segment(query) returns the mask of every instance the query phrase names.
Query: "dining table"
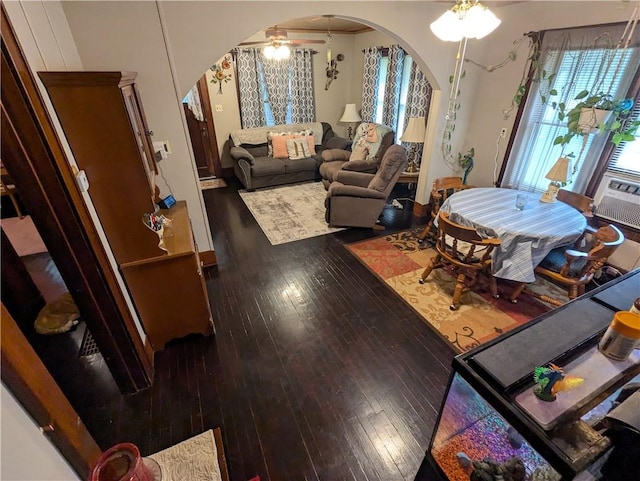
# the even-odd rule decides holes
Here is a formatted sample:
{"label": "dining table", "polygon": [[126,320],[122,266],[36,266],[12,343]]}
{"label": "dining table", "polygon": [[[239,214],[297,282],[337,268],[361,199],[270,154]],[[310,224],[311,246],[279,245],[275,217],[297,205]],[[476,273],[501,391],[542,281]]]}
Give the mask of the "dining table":
{"label": "dining table", "polygon": [[[454,193],[441,205],[440,210],[449,214],[450,220],[463,226],[475,228],[482,238],[498,237],[502,244],[492,252],[492,272],[495,277],[523,283],[530,283],[535,281],[534,269],[552,249],[571,244],[583,234],[587,224],[585,216],[576,209],[559,201],[548,203],[540,202],[540,194],[505,188],[471,188]],[[524,196],[524,206],[520,211],[516,206],[516,199],[519,193],[521,202]]]}

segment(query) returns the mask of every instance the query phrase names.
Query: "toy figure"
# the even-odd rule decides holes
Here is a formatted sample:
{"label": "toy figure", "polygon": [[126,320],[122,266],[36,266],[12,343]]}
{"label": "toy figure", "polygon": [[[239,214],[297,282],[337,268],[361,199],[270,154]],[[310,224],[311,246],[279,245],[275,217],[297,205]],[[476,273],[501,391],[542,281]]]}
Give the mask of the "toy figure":
{"label": "toy figure", "polygon": [[565,376],[562,368],[550,363],[549,367],[536,367],[534,371],[534,381],[536,385],[534,388],[534,394],[540,399],[549,402],[555,401],[557,392],[568,390],[582,383],[584,379],[574,376]]}

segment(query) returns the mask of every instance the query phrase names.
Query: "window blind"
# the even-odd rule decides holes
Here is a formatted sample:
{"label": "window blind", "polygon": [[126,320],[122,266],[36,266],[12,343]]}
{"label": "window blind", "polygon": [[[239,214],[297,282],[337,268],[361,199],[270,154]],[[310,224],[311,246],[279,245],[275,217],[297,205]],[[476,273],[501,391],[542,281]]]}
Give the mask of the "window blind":
{"label": "window blind", "polygon": [[[640,181],[640,133],[636,132],[635,136],[636,140],[631,142],[621,142],[613,151],[607,168],[607,172],[626,175],[638,178]],[[630,120],[637,120],[640,116],[640,99],[637,99],[630,115]]]}
{"label": "window blind", "polygon": [[[580,101],[575,99],[576,95],[583,90],[608,93],[616,98],[625,93],[638,63],[637,40],[630,47],[615,49],[615,40],[622,32],[623,26],[616,27],[574,29],[563,31],[546,32],[543,40],[541,64],[547,74],[556,73],[553,85],[533,82],[508,160],[502,182],[503,186],[533,191],[544,191],[549,181],[544,176],[559,156],[573,153],[576,157],[572,166],[573,177],[568,188],[578,192],[583,191],[596,166],[599,155],[606,143],[608,136],[594,134],[583,137],[577,136],[565,147],[553,144],[554,138],[567,132],[566,122],[558,119],[558,113],[553,104],[566,103],[565,112],[570,110]],[[547,95],[551,88],[557,90],[557,95]],[[541,98],[542,94],[547,97],[545,104]]]}

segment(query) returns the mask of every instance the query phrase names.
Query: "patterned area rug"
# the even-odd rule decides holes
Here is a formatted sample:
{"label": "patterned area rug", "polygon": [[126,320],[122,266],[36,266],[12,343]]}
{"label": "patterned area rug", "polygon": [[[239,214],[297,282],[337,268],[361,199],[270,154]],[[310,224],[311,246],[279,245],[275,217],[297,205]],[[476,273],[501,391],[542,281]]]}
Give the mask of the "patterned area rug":
{"label": "patterned area rug", "polygon": [[225,187],[227,186],[226,182],[222,179],[202,179],[204,180],[200,180],[200,189],[203,190],[218,188]]}
{"label": "patterned area rug", "polygon": [[[217,448],[213,430],[207,431],[161,451],[149,456],[159,464],[162,472],[162,481],[225,481],[226,477],[226,467],[223,454]],[[220,462],[224,465],[221,471]]]}
{"label": "patterned area rug", "polygon": [[336,232],[344,229],[338,228],[330,228],[325,221],[325,211],[324,202],[326,195],[326,190],[321,182],[312,182],[281,187],[263,189],[252,192],[240,191],[240,195],[272,245],[277,245]]}
{"label": "patterned area rug", "polygon": [[[479,289],[463,293],[459,310],[451,311],[449,307],[455,286],[455,277],[447,270],[437,269],[431,273],[425,284],[419,284],[419,279],[427,263],[437,252],[426,243],[421,246],[416,238],[423,228],[419,227],[411,230],[352,244],[346,246],[359,260],[379,277],[422,317],[433,328],[460,352],[467,351],[544,313],[553,308],[526,294],[521,294],[516,305],[502,298],[509,294],[514,286],[498,279],[498,287],[502,297],[496,300],[486,291]],[[550,293],[557,297],[563,297],[563,290],[545,281],[538,281],[532,286],[533,290]]]}

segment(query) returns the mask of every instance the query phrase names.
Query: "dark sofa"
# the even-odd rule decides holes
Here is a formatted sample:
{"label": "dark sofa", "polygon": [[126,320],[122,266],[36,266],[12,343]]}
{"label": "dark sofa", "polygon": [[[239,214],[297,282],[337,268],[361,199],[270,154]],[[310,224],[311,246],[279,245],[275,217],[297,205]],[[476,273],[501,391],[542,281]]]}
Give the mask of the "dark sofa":
{"label": "dark sofa", "polygon": [[[330,124],[322,122],[303,124],[291,124],[267,127],[260,127],[249,129],[241,129],[233,131],[230,136],[230,153],[234,161],[234,173],[249,192],[258,188],[319,179],[319,165],[323,162],[321,154],[324,149],[344,149],[350,147],[351,141],[335,135]],[[268,157],[267,132],[297,132],[306,129],[313,130],[316,154],[304,159],[294,160]]]}

